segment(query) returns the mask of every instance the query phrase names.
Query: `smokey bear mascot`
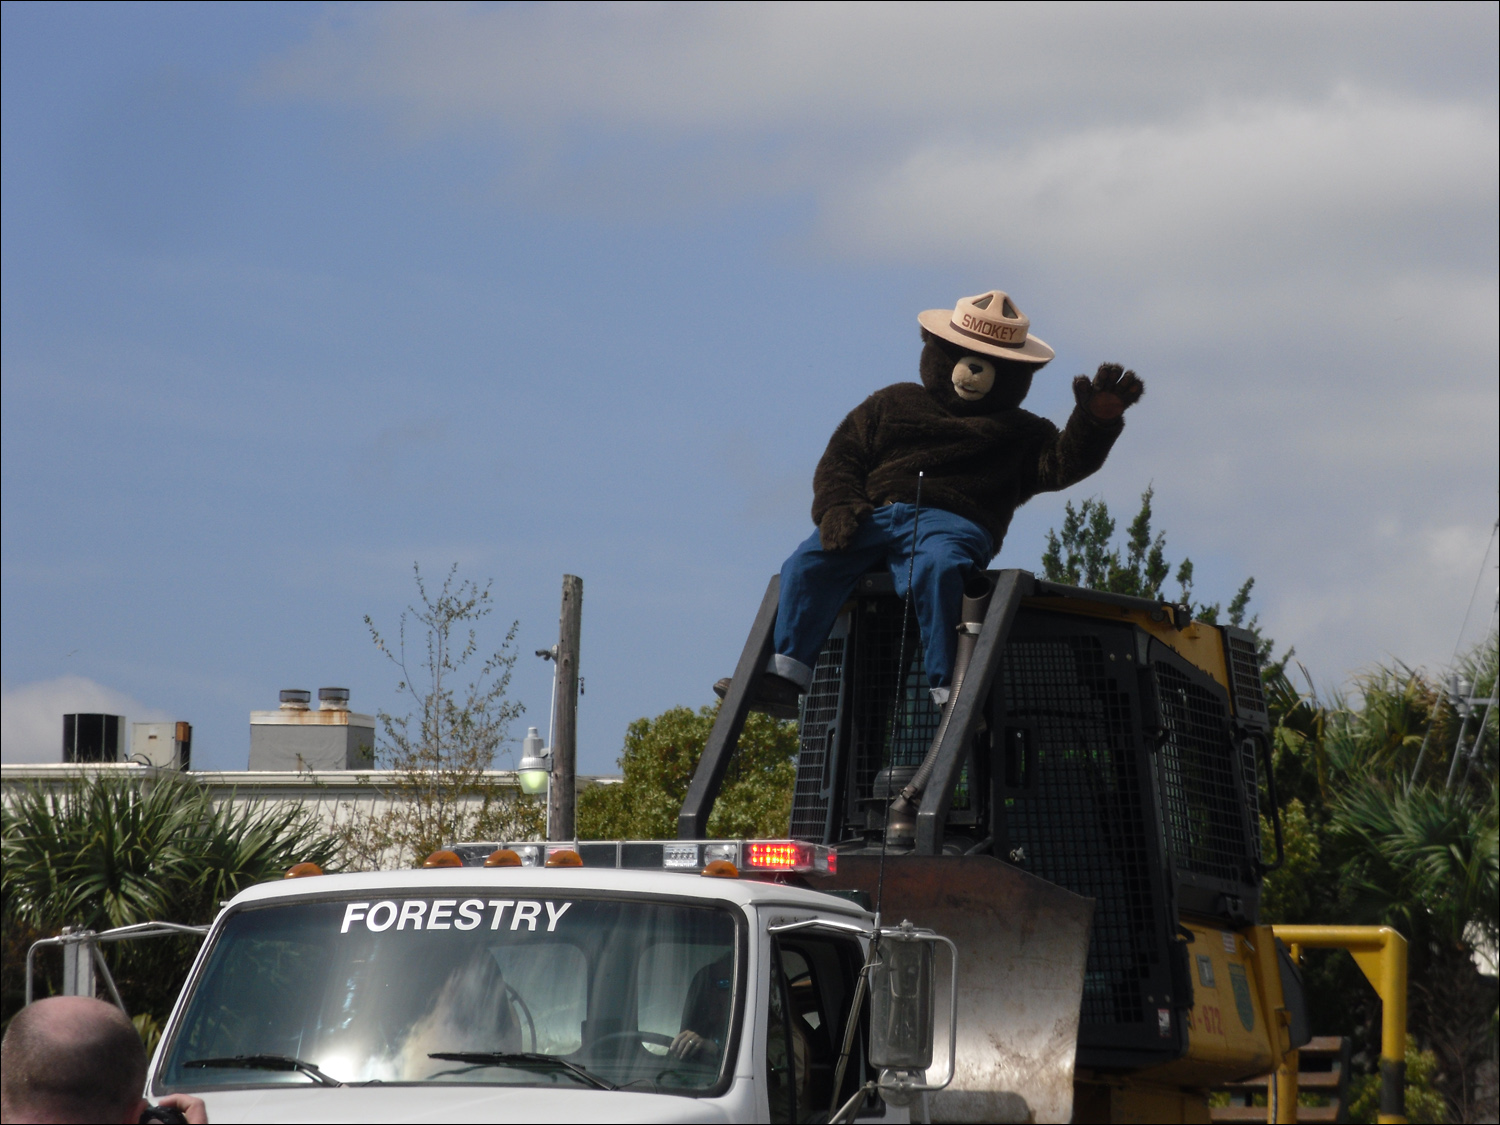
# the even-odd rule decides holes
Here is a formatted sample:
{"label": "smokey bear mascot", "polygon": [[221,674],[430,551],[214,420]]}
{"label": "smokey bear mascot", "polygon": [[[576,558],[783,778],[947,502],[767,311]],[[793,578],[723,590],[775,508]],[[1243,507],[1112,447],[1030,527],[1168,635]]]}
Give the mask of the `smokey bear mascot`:
{"label": "smokey bear mascot", "polygon": [[[932,699],[940,706],[948,705],[963,589],[971,573],[984,570],[999,550],[1016,508],[1038,493],[1064,489],[1099,470],[1124,426],[1122,414],[1144,394],[1143,382],[1118,364],[1102,364],[1093,379],[1080,375],[1072,381],[1076,405],[1064,429],[1021,408],[1035,373],[1055,356],[1053,349],[1029,332],[1029,320],[1003,291],[992,291],[958,301],[954,310],[929,310],[918,315],[924,345],[920,360],[921,385],[905,381],[878,390],[852,411],[836,429],[815,471],[812,517],[818,529],[792,553],[782,568],[774,654],[754,692],[752,707],[783,718],[795,717],[800,696],[808,689],[819,650],[861,575],[885,563],[900,597],[907,596],[908,573]],[[728,679],[714,685],[719,695],[727,693]]]}

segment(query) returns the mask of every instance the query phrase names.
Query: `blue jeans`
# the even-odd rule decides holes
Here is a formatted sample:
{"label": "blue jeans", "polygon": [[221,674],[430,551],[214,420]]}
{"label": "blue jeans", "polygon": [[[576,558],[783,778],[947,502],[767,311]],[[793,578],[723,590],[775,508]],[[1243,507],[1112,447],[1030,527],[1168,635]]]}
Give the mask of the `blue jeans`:
{"label": "blue jeans", "polygon": [[[884,562],[892,575],[898,596],[905,597],[915,509],[911,504],[897,503],[880,507],[862,520],[851,544],[841,551],[824,551],[816,531],[794,551],[782,567],[774,653],[768,669],[807,688],[817,656],[840,611],[852,593],[859,577]],[[994,554],[991,538],[983,528],[949,511],[923,508],[917,521],[918,542],[912,576],[912,592],[930,686],[945,700],[951,677],[964,581],[971,570],[985,567]]]}

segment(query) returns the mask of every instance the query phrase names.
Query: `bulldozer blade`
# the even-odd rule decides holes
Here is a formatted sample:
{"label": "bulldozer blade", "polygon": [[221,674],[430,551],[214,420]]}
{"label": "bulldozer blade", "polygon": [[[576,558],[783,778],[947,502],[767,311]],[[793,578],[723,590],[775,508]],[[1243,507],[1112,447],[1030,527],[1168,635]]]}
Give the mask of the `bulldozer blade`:
{"label": "bulldozer blade", "polygon": [[[958,948],[956,1077],[947,1089],[928,1096],[929,1119],[935,1122],[1068,1122],[1072,1116],[1074,1065],[1093,902],[989,856],[887,856],[882,880],[879,856],[839,854],[837,873],[808,879],[814,889],[859,889],[879,908],[884,926],[907,920],[951,938]],[[948,1014],[946,988],[939,988],[933,1079],[946,1071]]]}

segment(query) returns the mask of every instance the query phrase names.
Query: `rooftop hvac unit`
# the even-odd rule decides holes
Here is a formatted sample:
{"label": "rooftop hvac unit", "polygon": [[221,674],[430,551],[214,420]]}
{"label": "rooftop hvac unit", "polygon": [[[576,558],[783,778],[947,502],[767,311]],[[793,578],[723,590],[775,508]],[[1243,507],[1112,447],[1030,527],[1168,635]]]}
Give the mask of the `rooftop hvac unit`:
{"label": "rooftop hvac unit", "polygon": [[191,769],[192,726],[189,722],[133,723],[130,760],[148,765],[183,770]]}
{"label": "rooftop hvac unit", "polygon": [[74,713],[63,715],[63,762],[70,763],[119,762],[124,756],[125,716],[96,713]]}

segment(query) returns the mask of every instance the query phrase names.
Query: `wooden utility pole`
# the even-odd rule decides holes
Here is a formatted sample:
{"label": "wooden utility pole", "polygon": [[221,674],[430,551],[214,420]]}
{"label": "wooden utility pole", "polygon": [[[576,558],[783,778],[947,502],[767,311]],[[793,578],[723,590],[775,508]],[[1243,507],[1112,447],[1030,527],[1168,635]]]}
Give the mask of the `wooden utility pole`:
{"label": "wooden utility pole", "polygon": [[564,575],[563,579],[558,648],[555,659],[555,713],[552,717],[552,775],[550,793],[550,839],[564,841],[574,839],[576,830],[576,724],[579,681],[578,662],[581,632],[582,579],[576,576]]}

